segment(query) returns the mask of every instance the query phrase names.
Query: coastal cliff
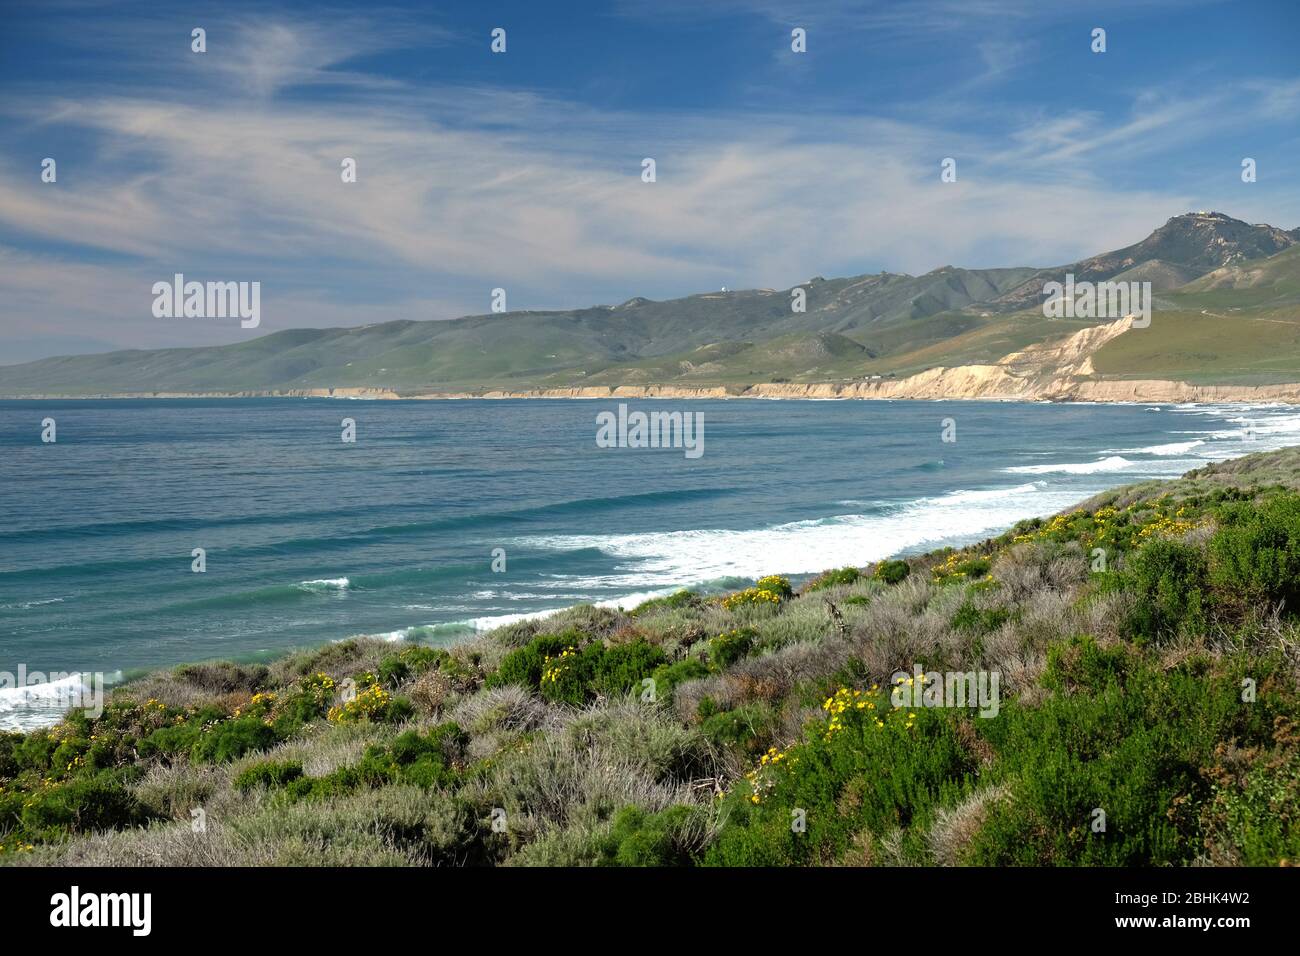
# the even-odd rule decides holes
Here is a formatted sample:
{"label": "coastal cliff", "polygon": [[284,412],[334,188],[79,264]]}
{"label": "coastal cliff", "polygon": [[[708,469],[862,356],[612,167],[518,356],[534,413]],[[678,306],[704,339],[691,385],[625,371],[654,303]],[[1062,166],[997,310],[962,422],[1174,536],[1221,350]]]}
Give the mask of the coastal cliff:
{"label": "coastal cliff", "polygon": [[71,395],[54,393],[2,397],[47,399],[76,398],[174,399],[181,398],[327,398],[361,400],[550,399],[637,399],[938,400],[1132,402],[1188,403],[1257,402],[1300,403],[1300,382],[1260,385],[1194,384],[1179,380],[1124,378],[1101,375],[1093,367],[1093,356],[1105,345],[1134,328],[1131,316],[1110,323],[1086,328],[1058,342],[1033,345],[1008,354],[995,363],[936,367],[902,378],[873,377],[865,380],[808,383],[760,382],[749,384],[673,384],[578,385],[516,389],[432,390],[357,386],[225,391],[158,391]]}
{"label": "coastal cliff", "polygon": [[1300,402],[1300,383],[1265,385],[1197,385],[1175,380],[1110,378],[1096,374],[1091,358],[1101,347],[1133,328],[1133,320],[1128,316],[1112,323],[1086,328],[1057,343],[1036,345],[1011,353],[992,364],[932,368],[904,378],[876,378],[861,381],[814,383],[757,383],[745,386],[653,384],[649,385],[596,386],[402,395],[408,398],[432,398],[701,399],[754,398],[758,399],[963,400],[1141,402]]}

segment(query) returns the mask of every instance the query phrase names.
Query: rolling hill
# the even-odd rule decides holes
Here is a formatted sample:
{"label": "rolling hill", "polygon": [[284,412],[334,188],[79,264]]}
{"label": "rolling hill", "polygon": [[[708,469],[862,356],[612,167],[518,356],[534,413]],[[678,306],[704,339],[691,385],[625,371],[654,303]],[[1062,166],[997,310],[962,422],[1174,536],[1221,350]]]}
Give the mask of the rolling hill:
{"label": "rolling hill", "polygon": [[1212,211],[1175,216],[1139,243],[1063,266],[972,270],[946,266],[920,276],[884,273],[805,281],[806,311],[792,311],[792,289],[704,293],[663,302],[636,297],[620,304],[554,312],[526,311],[442,321],[398,321],[347,328],[287,330],[232,345],[182,349],[136,350],[48,359],[0,368],[0,396],[47,395],[293,393],[370,389],[408,395],[659,385],[742,387],[760,383],[822,383],[901,379],[938,368],[992,366],[1032,346],[1061,341],[1111,319],[1048,319],[1042,315],[1043,285],[1073,273],[1077,280],[1150,281],[1159,316],[1150,329],[1133,329],[1099,344],[1095,364],[1073,374],[1115,379],[1165,377],[1210,384],[1300,382],[1300,233],[1248,223]]}

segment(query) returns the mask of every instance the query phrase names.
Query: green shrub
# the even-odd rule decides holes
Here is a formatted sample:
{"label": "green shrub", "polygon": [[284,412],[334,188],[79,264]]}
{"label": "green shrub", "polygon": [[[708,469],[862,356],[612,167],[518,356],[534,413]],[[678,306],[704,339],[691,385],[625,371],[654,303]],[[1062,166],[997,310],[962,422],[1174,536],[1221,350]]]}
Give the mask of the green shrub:
{"label": "green shrub", "polygon": [[978,763],[958,737],[958,717],[947,711],[893,709],[887,703],[868,708],[869,698],[842,691],[849,703],[841,710],[832,710],[826,721],[810,727],[803,742],[783,751],[770,750],[756,769],[724,799],[724,824],[718,839],[703,856],[707,865],[740,866],[804,865],[831,862],[844,853],[857,833],[868,832],[879,838],[898,828],[908,832],[914,853],[918,853],[923,831],[935,805],[955,801],[973,787]]}
{"label": "green shrub", "polygon": [[939,552],[945,555],[945,560],[931,568],[932,580],[938,584],[959,583],[985,577],[993,564],[991,558],[981,555],[973,555],[951,548]]}
{"label": "green shrub", "polygon": [[855,567],[850,566],[824,572],[806,585],[804,591],[809,593],[837,586],[845,586],[854,584],[862,577],[861,572]]}
{"label": "green shrub", "polygon": [[700,598],[695,592],[683,589],[668,595],[648,600],[640,604],[629,613],[635,618],[660,609],[676,609],[693,607],[699,604]]}
{"label": "green shrub", "polygon": [[667,661],[661,650],[641,640],[637,641],[607,649],[601,643],[591,643],[580,650],[570,647],[547,663],[542,676],[540,690],[543,696],[552,701],[578,705],[593,699],[598,694],[609,696],[619,695],[638,685]]}
{"label": "green shrub", "polygon": [[391,695],[373,674],[365,673],[358,680],[358,691],[352,697],[329,709],[327,719],[332,723],[372,722],[377,723],[400,723],[414,714],[414,706],[407,697]]}
{"label": "green shrub", "polygon": [[218,724],[225,716],[222,711],[214,707],[209,707],[188,716],[179,723],[154,730],[140,741],[139,752],[142,757],[190,755],[199,741],[206,726]]}
{"label": "green shrub", "polygon": [[0,780],[12,778],[19,771],[19,763],[17,755],[17,749],[24,741],[24,735],[19,733],[0,731]]}
{"label": "green shrub", "polygon": [[[996,720],[977,721],[978,728],[997,754],[986,777],[1009,785],[1009,798],[995,805],[970,845],[967,861],[978,865],[1184,865],[1193,861],[1202,848],[1193,813],[1180,818],[1174,811],[1179,805],[1201,806],[1210,794],[1200,768],[1207,765],[1218,742],[1236,740],[1242,745],[1267,741],[1282,699],[1262,693],[1256,702],[1244,705],[1240,696],[1241,669],[1249,666],[1264,686],[1267,672],[1259,658],[1209,673],[1206,661],[1192,660],[1167,672],[1157,663],[1122,662],[1115,652],[1097,650],[1082,641],[1070,652],[1055,658],[1058,684],[1073,680],[1079,693],[1054,695],[1035,708],[1007,702]],[[1094,828],[1098,809],[1105,814],[1105,831]]]}
{"label": "green shrub", "polygon": [[454,761],[460,760],[469,738],[455,722],[446,722],[431,728],[424,736],[413,730],[402,734],[386,747],[371,746],[362,762],[364,774],[367,770],[377,771],[380,766],[388,766],[391,780],[427,788],[449,786],[455,779]]}
{"label": "green shrub", "polygon": [[779,725],[779,715],[771,706],[763,702],[753,702],[744,704],[731,710],[719,711],[709,697],[700,701],[701,731],[709,741],[740,754],[756,757],[768,748],[776,733]]}
{"label": "green shrub", "polygon": [[396,687],[410,676],[417,676],[439,667],[446,661],[450,660],[450,655],[446,650],[419,645],[412,645],[382,659],[377,670],[377,678],[380,684],[389,687]]}
{"label": "green shrub", "polygon": [[662,650],[641,639],[607,648],[599,641],[585,643],[582,633],[571,630],[559,635],[541,635],[506,656],[497,671],[487,677],[487,687],[516,683],[537,690],[549,700],[576,705],[590,701],[598,695],[613,696],[623,694],[653,674],[668,661]]}
{"label": "green shrub", "polygon": [[757,632],[750,628],[740,628],[719,635],[710,641],[708,647],[709,662],[717,669],[725,669],[749,654],[753,647]]}
{"label": "green shrub", "polygon": [[1202,634],[1206,627],[1205,587],[1207,570],[1204,552],[1198,546],[1167,538],[1157,538],[1147,542],[1131,555],[1122,577],[1123,585],[1138,598],[1128,620],[1130,632],[1136,638],[1157,639],[1183,633]]}
{"label": "green shrub", "polygon": [[1066,642],[1053,644],[1048,648],[1046,668],[1041,679],[1043,686],[1053,690],[1068,692],[1104,688],[1113,683],[1122,683],[1133,665],[1134,655],[1125,645],[1102,649],[1091,636],[1077,636]]}
{"label": "green shrub", "polygon": [[277,703],[274,724],[279,735],[286,737],[304,725],[318,719],[326,714],[336,694],[337,686],[333,678],[326,674],[320,672],[301,677],[295,685],[286,691]]}
{"label": "green shrub", "polygon": [[139,770],[102,772],[78,777],[33,791],[24,802],[19,817],[19,831],[33,840],[53,841],[72,833],[83,833],[106,829],[117,829],[142,824],[150,817],[127,786],[139,778]]}
{"label": "green shrub", "polygon": [[788,578],[778,575],[769,575],[758,579],[755,586],[758,590],[764,590],[775,594],[783,600],[788,599],[793,596],[793,590]]}
{"label": "green shrub", "polygon": [[60,743],[48,730],[39,730],[28,734],[26,738],[17,743],[11,751],[13,760],[19,770],[31,770],[41,772],[52,769],[54,754]]}
{"label": "green shrub", "polygon": [[690,680],[706,677],[710,673],[706,664],[697,657],[690,657],[658,668],[650,675],[656,681],[656,694],[661,699],[670,699],[676,687],[680,684]]}
{"label": "green shrub", "polygon": [[570,647],[575,647],[583,641],[581,632],[569,631],[559,635],[549,634],[536,636],[525,645],[505,655],[496,670],[487,676],[485,683],[488,688],[517,684],[534,689],[540,686],[543,673],[549,658],[558,656]]}
{"label": "green shrub", "polygon": [[1279,862],[1300,860],[1300,754],[1295,751],[1293,741],[1290,750],[1261,760],[1239,776],[1215,768],[1210,801],[1201,809],[1200,822],[1206,834],[1206,846],[1220,844],[1227,848],[1235,863],[1247,866],[1277,866]]}
{"label": "green shrub", "polygon": [[1300,608],[1300,495],[1282,495],[1261,504],[1245,503],[1226,505],[1218,511],[1219,530],[1210,541],[1210,581],[1234,603],[1248,605],[1284,602],[1288,611],[1293,612]]}
{"label": "green shrub", "polygon": [[617,696],[637,687],[668,661],[661,649],[642,640],[638,640],[606,649],[596,656],[595,672],[588,685],[588,695],[593,696],[598,693],[607,696]]}
{"label": "green shrub", "polygon": [[613,819],[605,862],[624,867],[649,867],[688,866],[692,864],[702,839],[708,832],[708,810],[698,806],[676,805],[653,814],[637,807],[625,807]]}
{"label": "green shrub", "polygon": [[361,788],[376,788],[396,784],[415,786],[427,789],[452,787],[459,779],[458,765],[463,759],[469,736],[455,722],[445,722],[422,734],[414,730],[404,732],[387,745],[374,744],[368,747],[356,765],[341,768],[322,777],[312,778],[301,776],[291,778],[283,784],[284,797],[291,802],[307,799],[321,799],[349,794]]}
{"label": "green shrub", "polygon": [[896,584],[907,578],[911,570],[907,560],[886,560],[878,563],[873,571],[873,577],[888,584]]}
{"label": "green shrub", "polygon": [[996,630],[1012,618],[1012,612],[1004,607],[979,608],[969,598],[961,606],[954,615],[951,623],[953,628],[976,634],[986,634]]}
{"label": "green shrub", "polygon": [[270,789],[282,788],[291,782],[303,776],[303,767],[299,761],[262,761],[248,766],[235,777],[233,785],[243,793],[259,787]]}
{"label": "green shrub", "polygon": [[781,596],[775,591],[756,587],[752,587],[732,594],[723,599],[722,604],[725,609],[731,611],[752,607],[765,607],[771,609],[778,609],[782,602]]}
{"label": "green shrub", "polygon": [[217,763],[229,762],[250,752],[268,749],[281,740],[274,728],[265,724],[261,718],[252,716],[222,721],[199,735],[191,750],[191,756],[196,762]]}

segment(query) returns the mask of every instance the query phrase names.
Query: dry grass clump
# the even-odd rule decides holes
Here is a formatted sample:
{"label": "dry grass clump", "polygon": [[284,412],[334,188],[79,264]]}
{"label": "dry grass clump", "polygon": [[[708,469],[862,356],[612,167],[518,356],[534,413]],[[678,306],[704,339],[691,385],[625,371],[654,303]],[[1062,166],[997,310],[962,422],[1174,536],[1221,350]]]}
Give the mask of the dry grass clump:
{"label": "dry grass clump", "polygon": [[1104,647],[1122,640],[1121,627],[1136,599],[1124,592],[1112,591],[1091,595],[1075,604],[1077,632],[1094,636]]}
{"label": "dry grass clump", "polygon": [[910,670],[917,660],[937,661],[961,655],[955,650],[967,645],[969,638],[954,633],[949,623],[964,599],[964,589],[957,587],[938,588],[923,579],[909,577],[873,602],[867,615],[851,632],[850,639],[873,681],[882,681],[899,670]]}
{"label": "dry grass clump", "polygon": [[317,723],[309,725],[299,735],[267,751],[250,754],[230,764],[231,780],[249,765],[267,760],[299,762],[307,776],[324,776],[342,767],[356,763],[369,745],[389,741],[404,728],[366,721],[348,723]]}
{"label": "dry grass clump", "polygon": [[243,845],[268,847],[274,866],[351,866],[456,864],[463,861],[461,842],[470,829],[467,807],[448,793],[400,784],[334,798],[266,808],[252,814],[233,818],[229,823]]}
{"label": "dry grass clump", "polygon": [[781,614],[760,619],[753,625],[757,633],[754,645],[765,650],[774,650],[797,643],[818,640],[837,634],[836,624],[827,607],[827,600],[834,602],[844,621],[851,626],[866,619],[870,610],[862,606],[845,604],[843,599],[857,591],[852,588],[829,588],[788,602]]}
{"label": "dry grass clump", "polygon": [[547,618],[529,618],[511,623],[478,635],[466,643],[471,644],[487,641],[507,649],[511,649],[524,646],[546,629]]}
{"label": "dry grass clump", "polygon": [[150,811],[168,819],[190,821],[190,810],[202,807],[223,789],[229,786],[230,776],[229,768],[216,766],[198,766],[186,762],[173,764],[154,764],[131,789],[137,800]]}
{"label": "dry grass clump", "polygon": [[596,639],[605,640],[631,621],[629,615],[620,609],[597,607],[593,605],[578,605],[549,616],[540,622],[541,626],[537,633],[557,633],[572,629],[577,629]]}
{"label": "dry grass clump", "polygon": [[204,832],[195,832],[190,823],[156,823],[148,827],[88,834],[66,842],[38,847],[34,852],[8,861],[10,865],[105,867],[163,866],[168,867],[226,867],[271,865],[275,859],[274,848],[266,845],[250,845],[238,834],[224,825],[219,818],[209,816]]}
{"label": "dry grass clump", "polygon": [[382,659],[393,652],[393,643],[380,638],[368,637],[358,637],[327,645],[321,648],[291,654],[270,664],[271,681],[279,685],[289,684],[306,675],[322,672],[338,680],[359,672],[375,670]]}
{"label": "dry grass clump", "polygon": [[654,781],[637,762],[620,757],[607,748],[577,748],[569,738],[546,736],[537,739],[520,752],[505,754],[493,768],[487,781],[471,784],[466,789],[474,802],[500,806],[506,811],[511,834],[527,841],[529,835],[550,827],[564,825],[577,814],[592,809],[608,814],[628,804],[655,811],[691,798],[688,789],[678,783]]}
{"label": "dry grass clump", "polygon": [[927,836],[927,843],[935,863],[940,866],[955,866],[961,864],[963,852],[987,819],[990,808],[1008,795],[1008,788],[1002,784],[983,788],[972,793],[954,807],[938,809]]}
{"label": "dry grass clump", "polygon": [[1090,560],[1078,542],[1072,541],[1063,544],[1048,542],[1031,542],[1014,545],[995,559],[990,573],[1010,602],[1017,602],[1044,591],[1073,592],[1087,580],[1090,570]]}
{"label": "dry grass clump", "polygon": [[441,670],[431,670],[426,672],[404,686],[403,691],[422,714],[435,715],[459,698],[456,679]]}
{"label": "dry grass clump", "polygon": [[714,773],[714,756],[707,742],[695,730],[681,726],[662,706],[649,706],[630,700],[602,703],[570,714],[564,724],[553,732],[532,738],[496,758],[485,778],[468,784],[463,793],[475,805],[498,806],[506,811],[511,838],[524,844],[551,830],[594,818],[603,818],[628,805],[654,812],[677,803],[692,802],[703,789],[691,786],[696,777]]}
{"label": "dry grass clump", "polygon": [[683,727],[663,704],[647,704],[631,696],[600,704],[569,714],[562,731],[576,747],[604,749],[638,766],[644,774],[657,781],[672,780],[687,782],[717,776],[717,754],[712,745],[694,727]]}
{"label": "dry grass clump", "polygon": [[792,644],[770,653],[742,659],[722,673],[682,683],[676,688],[674,698],[675,709],[682,719],[691,721],[698,712],[701,700],[708,697],[724,709],[729,709],[754,700],[774,701],[786,695],[801,681],[819,679],[833,674],[853,658],[851,644],[836,638]]}
{"label": "dry grass clump", "polygon": [[484,689],[464,698],[448,714],[460,727],[473,734],[483,734],[500,729],[524,732],[539,728],[553,713],[545,702],[517,685]]}
{"label": "dry grass clump", "polygon": [[671,648],[689,648],[698,642],[736,627],[734,616],[716,603],[707,602],[698,606],[684,607],[658,607],[642,614],[633,619],[635,626],[651,642],[661,645],[667,651]]}
{"label": "dry grass clump", "polygon": [[208,808],[203,832],[195,832],[189,822],[157,824],[145,828],[89,835],[61,845],[47,846],[17,862],[69,866],[375,866],[450,865],[464,862],[463,835],[471,829],[466,806],[447,794],[409,786],[396,785],[325,800],[255,807],[250,811],[226,814]]}
{"label": "dry grass clump", "polygon": [[216,698],[234,695],[244,697],[266,687],[272,679],[270,669],[263,665],[242,665],[227,661],[215,661],[184,665],[168,671],[154,672],[116,688],[115,692],[141,700],[156,699],[168,706],[177,707],[201,706]]}

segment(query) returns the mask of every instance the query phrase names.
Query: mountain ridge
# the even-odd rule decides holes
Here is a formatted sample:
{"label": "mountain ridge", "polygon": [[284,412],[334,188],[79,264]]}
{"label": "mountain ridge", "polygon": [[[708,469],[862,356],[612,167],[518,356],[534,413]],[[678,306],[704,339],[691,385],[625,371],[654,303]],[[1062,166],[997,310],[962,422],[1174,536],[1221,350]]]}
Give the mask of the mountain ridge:
{"label": "mountain ridge", "polygon": [[[1300,348],[1291,349],[1291,324],[1300,319],[1300,231],[1248,223],[1214,211],[1175,215],[1138,243],[1061,266],[970,269],[946,265],[918,276],[885,272],[829,279],[817,276],[787,290],[760,289],[701,293],[663,301],[635,296],[617,305],[473,315],[449,321],[398,320],[350,327],[282,330],[235,344],[54,357],[0,368],[0,395],[355,393],[357,389],[398,394],[524,393],[534,390],[662,385],[738,387],[760,384],[817,384],[906,379],[936,368],[996,366],[1005,357],[1109,321],[1046,319],[1040,313],[1044,284],[1073,273],[1077,281],[1149,281],[1166,327],[1147,336],[1148,345],[1169,336],[1187,366],[1199,349],[1188,332],[1235,341],[1222,362],[1207,350],[1192,372],[1222,379],[1199,384],[1271,385],[1300,380]],[[1103,347],[1111,358],[1088,375],[1151,378],[1153,352]],[[1269,346],[1266,321],[1287,323],[1280,350]],[[793,312],[794,290],[802,290],[807,309]],[[1196,316],[1220,319],[1212,329]]]}

